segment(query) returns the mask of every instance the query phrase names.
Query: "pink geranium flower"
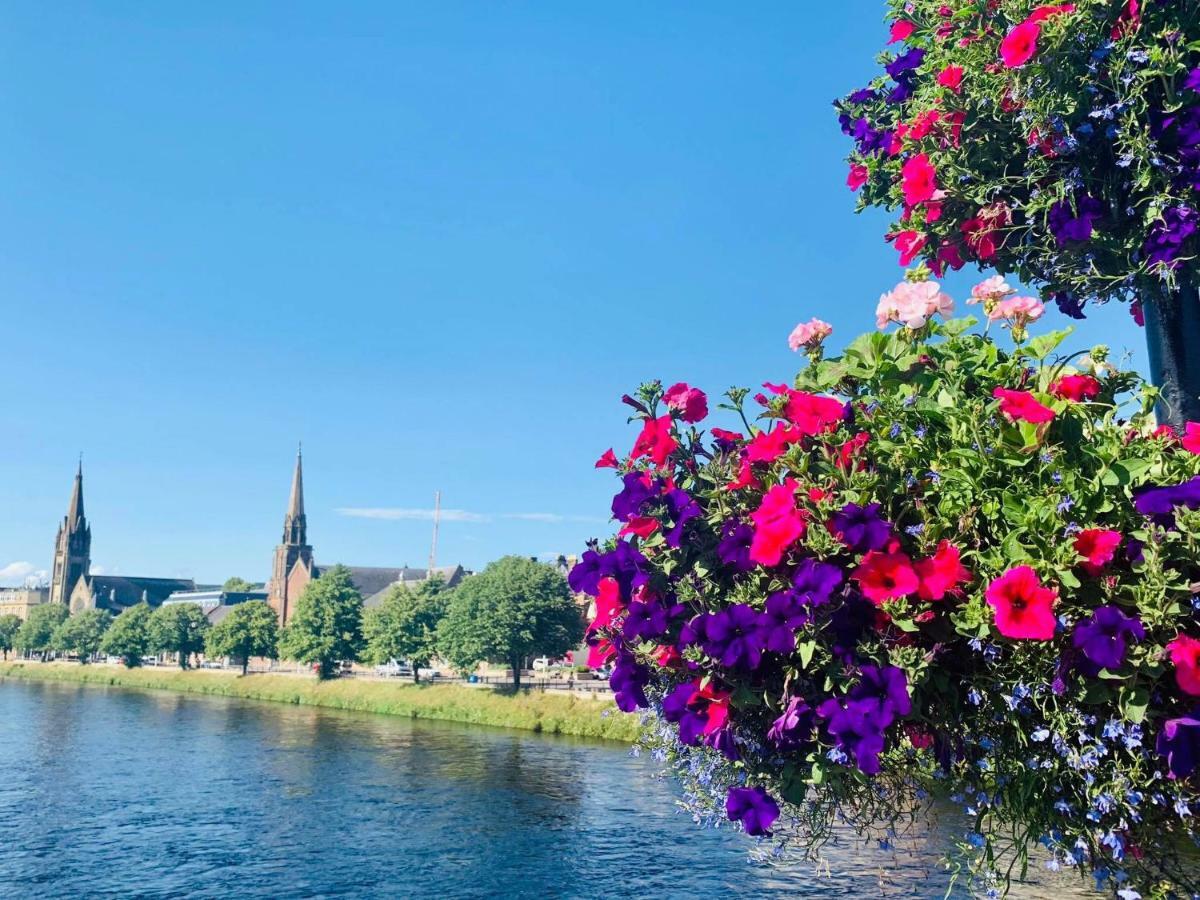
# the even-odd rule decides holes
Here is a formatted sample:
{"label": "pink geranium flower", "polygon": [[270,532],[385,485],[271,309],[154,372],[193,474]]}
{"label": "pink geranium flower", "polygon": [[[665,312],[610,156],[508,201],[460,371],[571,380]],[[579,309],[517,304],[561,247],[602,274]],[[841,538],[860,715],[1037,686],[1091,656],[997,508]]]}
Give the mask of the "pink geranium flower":
{"label": "pink geranium flower", "polygon": [[1073,546],[1083,559],[1080,566],[1092,576],[1098,576],[1113,559],[1122,539],[1122,535],[1116,531],[1104,529],[1085,529],[1076,535]]}
{"label": "pink geranium flower", "polygon": [[805,323],[798,324],[789,335],[788,344],[793,351],[798,351],[802,348],[815,349],[833,332],[832,326],[816,317]]}
{"label": "pink geranium flower", "polygon": [[953,300],[942,292],[938,283],[933,281],[915,282],[900,282],[892,291],[881,296],[876,313],[878,327],[882,329],[894,321],[912,329],[922,328],[935,313],[949,318],[953,311]]}
{"label": "pink geranium flower", "polygon": [[1018,25],[1009,32],[1000,44],[1000,56],[1006,66],[1010,68],[1017,68],[1026,64],[1037,53],[1037,43],[1041,30],[1041,25],[1031,18]]}
{"label": "pink geranium flower", "polygon": [[1020,566],[1009,570],[989,585],[986,592],[986,600],[994,609],[997,629],[1006,637],[1021,640],[1050,640],[1054,635],[1057,623],[1053,610],[1057,597],[1057,592],[1042,585],[1035,571],[1030,566]]}
{"label": "pink geranium flower", "polygon": [[700,421],[708,415],[707,398],[703,391],[689,386],[685,383],[677,383],[668,389],[664,395],[664,401],[669,408],[679,413],[684,422],[695,423]]}
{"label": "pink geranium flower", "polygon": [[914,206],[932,199],[938,190],[935,167],[931,163],[927,154],[920,153],[907,160],[902,167],[902,189],[907,206]]}
{"label": "pink geranium flower", "polygon": [[750,560],[765,566],[778,565],[787,549],[804,536],[806,529],[804,513],[796,507],[795,492],[798,484],[792,479],[783,484],[773,486],[765,494],[758,509],[750,515],[755,528],[749,552]]}
{"label": "pink geranium flower", "polygon": [[1038,299],[1031,297],[1011,297],[997,302],[987,310],[987,315],[990,321],[996,321],[1003,320],[1009,323],[1015,328],[1022,328],[1030,322],[1040,319],[1045,311],[1044,305]]}
{"label": "pink geranium flower", "polygon": [[982,302],[996,302],[1016,292],[1001,275],[995,275],[986,279],[972,288],[971,297],[966,303],[973,305]]}
{"label": "pink geranium flower", "polygon": [[1009,390],[1002,387],[996,387],[992,395],[1000,400],[1000,411],[1014,421],[1025,421],[1037,424],[1049,422],[1056,418],[1053,410],[1038,402],[1030,392]]}

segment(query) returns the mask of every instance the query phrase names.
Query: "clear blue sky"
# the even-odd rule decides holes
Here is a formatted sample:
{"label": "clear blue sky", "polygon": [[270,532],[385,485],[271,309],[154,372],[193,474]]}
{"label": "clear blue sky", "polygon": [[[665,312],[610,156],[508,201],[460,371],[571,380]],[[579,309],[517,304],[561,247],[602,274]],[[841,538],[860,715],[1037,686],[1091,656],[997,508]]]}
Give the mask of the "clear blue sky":
{"label": "clear blue sky", "polygon": [[[304,440],[310,537],[322,562],[422,565],[429,552],[428,520],[349,517],[339,509],[386,509],[418,518],[440,488],[445,506],[468,513],[444,524],[439,560],[479,567],[502,553],[576,552],[588,536],[604,533],[611,477],[591,469],[601,450],[633,441],[618,396],[644,379],[686,380],[710,391],[788,377],[797,363],[785,340],[795,322],[817,314],[835,324],[835,343],[872,326],[875,301],[901,275],[878,215],[854,216],[831,99],[866,80],[885,35],[882,3],[604,3],[367,2],[49,3],[6,3],[0,38],[6,85],[0,96],[0,250],[5,426],[0,445],[0,571],[49,568],[56,522],[64,514],[77,453],[83,450],[94,563],[122,574],[265,578],[280,531],[296,442]],[[1096,314],[1077,339],[1140,349],[1142,339],[1121,307]],[[959,300],[974,279],[948,281]]]}

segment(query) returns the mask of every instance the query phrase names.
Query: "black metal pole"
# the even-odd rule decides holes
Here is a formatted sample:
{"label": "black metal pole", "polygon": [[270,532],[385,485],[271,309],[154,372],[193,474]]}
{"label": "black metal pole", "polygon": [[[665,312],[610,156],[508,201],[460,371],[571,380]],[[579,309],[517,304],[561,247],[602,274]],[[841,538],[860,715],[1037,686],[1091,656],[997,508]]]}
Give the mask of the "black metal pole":
{"label": "black metal pole", "polygon": [[1154,384],[1160,388],[1159,421],[1179,428],[1188,421],[1200,422],[1200,295],[1191,284],[1181,283],[1173,290],[1163,289],[1143,304],[1151,374]]}

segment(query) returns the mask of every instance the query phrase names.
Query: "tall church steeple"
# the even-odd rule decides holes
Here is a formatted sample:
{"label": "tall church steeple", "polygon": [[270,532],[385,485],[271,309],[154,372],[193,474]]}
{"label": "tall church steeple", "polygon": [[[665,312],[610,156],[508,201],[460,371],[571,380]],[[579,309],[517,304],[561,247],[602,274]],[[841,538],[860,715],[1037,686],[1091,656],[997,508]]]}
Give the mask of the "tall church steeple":
{"label": "tall church steeple", "polygon": [[268,601],[278,614],[281,624],[287,624],[296,600],[304,585],[313,576],[313,553],[307,539],[307,528],[303,492],[302,451],[298,450],[288,506],[284,521],[282,541],[275,551]]}
{"label": "tall church steeple", "polygon": [[84,511],[82,476],[82,459],[80,459],[67,512],[59,527],[56,542],[50,598],[50,602],[65,604],[69,603],[71,593],[79,579],[89,574],[91,532]]}

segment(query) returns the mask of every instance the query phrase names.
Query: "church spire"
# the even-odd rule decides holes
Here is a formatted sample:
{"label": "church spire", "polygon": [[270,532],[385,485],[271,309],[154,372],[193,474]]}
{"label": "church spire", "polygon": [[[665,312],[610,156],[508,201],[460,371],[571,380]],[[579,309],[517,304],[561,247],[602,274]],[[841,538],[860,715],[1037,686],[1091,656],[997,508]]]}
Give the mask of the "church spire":
{"label": "church spire", "polygon": [[304,516],[303,482],[302,463],[302,447],[298,447],[297,456],[287,516],[292,517]]}
{"label": "church spire", "polygon": [[82,488],[82,455],[81,453],[75,478],[67,516],[68,528],[73,531],[79,527],[80,522],[84,517],[84,506]]}
{"label": "church spire", "polygon": [[82,484],[82,460],[80,457],[66,517],[61,521],[56,539],[50,599],[53,603],[68,604],[72,591],[79,580],[88,576],[90,567],[90,528],[85,517]]}

